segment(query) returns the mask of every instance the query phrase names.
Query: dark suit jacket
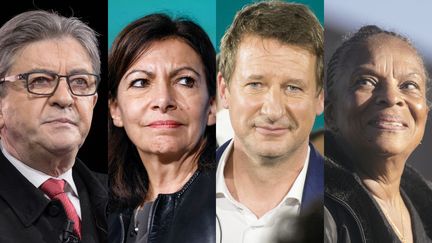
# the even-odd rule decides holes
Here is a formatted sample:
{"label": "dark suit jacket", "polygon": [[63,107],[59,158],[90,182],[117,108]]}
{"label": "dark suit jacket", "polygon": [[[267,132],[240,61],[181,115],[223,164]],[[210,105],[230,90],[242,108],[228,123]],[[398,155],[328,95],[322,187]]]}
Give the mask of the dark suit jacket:
{"label": "dark suit jacket", "polygon": [[[28,243],[32,242],[43,243],[54,243],[61,242],[60,237],[64,231],[67,218],[65,211],[59,201],[51,201],[45,197],[43,193],[26,179],[0,152],[0,243]],[[86,167],[78,158],[73,168],[73,176],[78,192],[80,199],[82,222],[82,243],[87,243],[106,242],[106,227],[105,210],[107,199],[106,181],[105,183]]]}
{"label": "dark suit jacket", "polygon": [[[319,154],[311,143],[309,144],[310,148],[309,163],[307,170],[307,173],[304,188],[302,198],[301,211],[302,213],[317,205],[323,205],[324,187],[324,158]],[[216,158],[218,163],[223,153],[231,140],[229,140],[219,147],[216,152]]]}

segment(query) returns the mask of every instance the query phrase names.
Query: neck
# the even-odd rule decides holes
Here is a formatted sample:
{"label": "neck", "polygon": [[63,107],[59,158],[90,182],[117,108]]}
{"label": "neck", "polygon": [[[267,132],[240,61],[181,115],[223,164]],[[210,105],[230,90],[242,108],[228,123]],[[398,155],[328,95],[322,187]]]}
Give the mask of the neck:
{"label": "neck", "polygon": [[192,153],[185,153],[179,158],[175,158],[151,154],[153,155],[140,153],[140,157],[147,172],[149,179],[149,185],[146,197],[144,201],[154,201],[159,194],[170,194],[179,191],[187,182],[192,176],[198,168],[199,152],[195,151]]}
{"label": "neck", "polygon": [[75,162],[77,151],[65,151],[54,153],[36,146],[29,148],[25,148],[19,145],[13,146],[9,142],[5,137],[1,138],[3,149],[5,150],[12,156],[23,163],[32,168],[54,177],[57,177],[64,173],[68,170],[71,169]]}
{"label": "neck", "polygon": [[308,148],[307,143],[288,156],[282,158],[276,158],[273,162],[267,158],[259,159],[250,156],[246,153],[234,142],[234,146],[233,151],[224,168],[224,176],[227,187],[233,197],[238,201],[247,207],[258,217],[260,217],[278,205],[288,193],[297,177],[302,169],[307,156]]}
{"label": "neck", "polygon": [[373,195],[386,201],[389,200],[393,200],[396,198],[400,198],[400,182],[403,172],[405,164],[405,160],[403,158],[393,157],[386,158],[361,158],[361,161],[356,162],[354,167],[361,179],[363,183],[367,188]]}

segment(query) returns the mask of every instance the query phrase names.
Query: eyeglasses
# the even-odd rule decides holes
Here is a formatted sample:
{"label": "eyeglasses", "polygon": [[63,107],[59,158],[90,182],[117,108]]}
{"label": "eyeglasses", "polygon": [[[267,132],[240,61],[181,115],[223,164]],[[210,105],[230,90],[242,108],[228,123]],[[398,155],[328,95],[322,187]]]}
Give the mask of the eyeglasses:
{"label": "eyeglasses", "polygon": [[57,88],[59,84],[60,78],[64,77],[67,83],[72,94],[78,96],[89,96],[93,95],[97,92],[97,88],[100,82],[100,76],[95,74],[85,73],[79,74],[65,75],[61,75],[49,72],[29,72],[16,75],[10,76],[0,79],[0,83],[9,82],[14,82],[18,80],[25,80],[27,89],[29,93],[48,96],[53,95]]}

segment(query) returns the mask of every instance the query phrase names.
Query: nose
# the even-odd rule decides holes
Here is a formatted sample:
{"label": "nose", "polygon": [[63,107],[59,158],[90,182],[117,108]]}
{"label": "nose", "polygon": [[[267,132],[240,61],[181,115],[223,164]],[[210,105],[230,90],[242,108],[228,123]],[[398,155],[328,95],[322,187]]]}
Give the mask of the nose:
{"label": "nose", "polygon": [[401,96],[402,95],[397,84],[392,84],[388,83],[386,84],[381,86],[376,95],[376,102],[378,105],[382,105],[391,107],[392,106],[397,105],[399,106],[403,104],[403,100]]}
{"label": "nose", "polygon": [[263,104],[261,108],[261,113],[266,116],[272,121],[276,121],[286,114],[286,112],[285,107],[283,101],[283,91],[278,88],[274,87],[270,89],[269,89],[268,93],[265,96]]}
{"label": "nose", "polygon": [[63,76],[59,81],[58,85],[55,91],[49,98],[49,100],[52,105],[56,105],[63,108],[71,106],[74,100],[73,95],[70,90],[66,80],[63,80],[66,82],[62,82]]}
{"label": "nose", "polygon": [[159,110],[163,113],[165,113],[171,110],[173,110],[177,109],[177,105],[175,100],[173,88],[169,83],[170,82],[163,81],[159,81],[156,86],[155,84],[155,89],[152,90],[152,98],[151,109],[154,110]]}

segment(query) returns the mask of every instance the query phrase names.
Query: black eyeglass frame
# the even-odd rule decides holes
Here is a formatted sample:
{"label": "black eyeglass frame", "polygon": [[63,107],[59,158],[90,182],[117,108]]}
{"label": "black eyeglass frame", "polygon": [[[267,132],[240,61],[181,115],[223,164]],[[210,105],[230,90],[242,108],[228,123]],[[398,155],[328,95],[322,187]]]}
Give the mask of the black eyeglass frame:
{"label": "black eyeglass frame", "polygon": [[[69,89],[73,95],[78,96],[92,96],[96,94],[100,83],[100,75],[95,74],[91,73],[79,73],[68,75],[61,75],[54,73],[50,72],[34,71],[35,72],[20,73],[22,74],[13,75],[6,77],[5,77],[0,80],[0,84],[4,83],[5,82],[14,82],[20,80],[25,80],[25,85],[28,92],[32,94],[44,96],[49,96],[53,95],[56,91],[59,85],[60,81],[61,78],[65,78],[66,82],[68,85]],[[36,74],[34,73],[45,74],[55,76],[55,77],[57,81],[56,85],[51,93],[38,93],[30,90],[29,88],[28,79],[31,74]],[[70,80],[68,79],[72,76],[78,76],[81,75],[90,75],[96,77],[95,91],[93,93],[87,94],[76,94],[72,89],[70,85]]]}

